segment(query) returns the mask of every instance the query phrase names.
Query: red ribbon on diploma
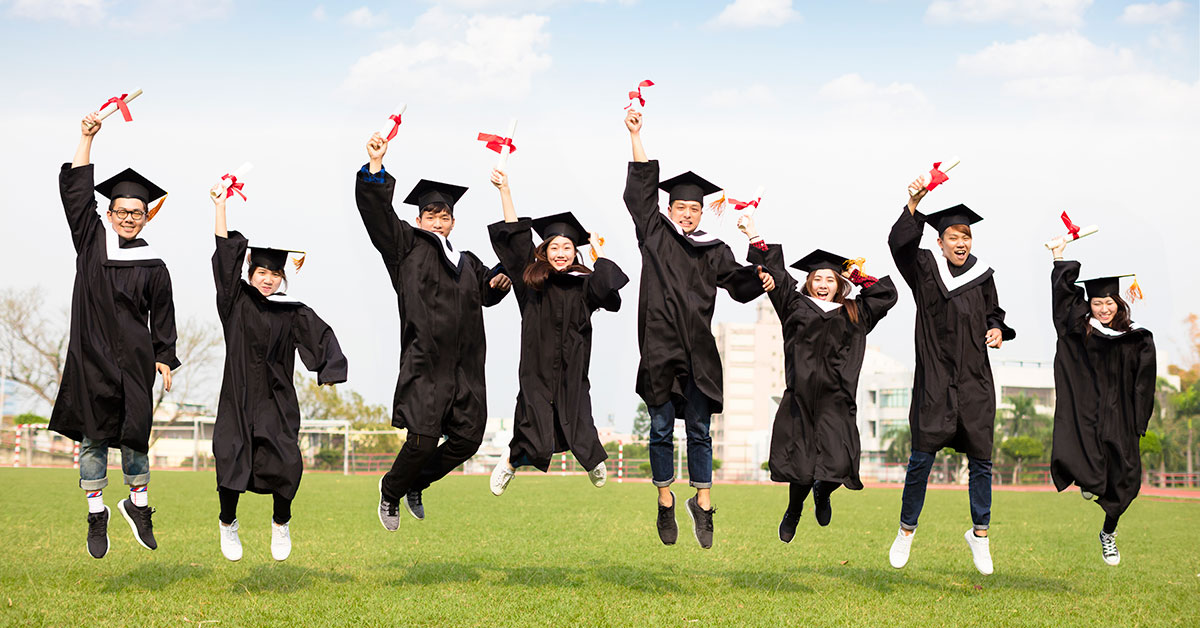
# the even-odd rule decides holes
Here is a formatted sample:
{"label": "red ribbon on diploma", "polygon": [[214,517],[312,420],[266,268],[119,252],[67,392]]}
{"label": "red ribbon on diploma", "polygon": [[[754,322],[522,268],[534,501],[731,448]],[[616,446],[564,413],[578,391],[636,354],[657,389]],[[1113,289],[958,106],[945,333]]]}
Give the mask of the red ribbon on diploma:
{"label": "red ribbon on diploma", "polygon": [[511,139],[496,135],[491,134],[479,133],[477,140],[487,142],[486,147],[498,153],[502,151],[502,146],[508,146],[510,154],[515,152],[516,148]]}
{"label": "red ribbon on diploma", "polygon": [[106,107],[111,104],[116,104],[126,122],[132,121],[132,116],[127,104],[124,99],[129,95],[127,94],[123,94],[118,97],[113,97],[101,105],[101,106],[97,111],[103,110]]}
{"label": "red ribbon on diploma", "polygon": [[398,129],[401,124],[401,115],[390,115],[388,118],[394,122],[394,124],[392,128],[386,137],[386,141],[390,141],[395,138],[398,132]]}
{"label": "red ribbon on diploma", "polygon": [[1079,236],[1080,227],[1074,224],[1070,219],[1067,213],[1065,211],[1061,214],[1061,218],[1067,229],[1070,235],[1070,240],[1076,240]]}
{"label": "red ribbon on diploma", "polygon": [[748,207],[752,206],[756,208],[758,207],[761,199],[757,199],[747,202],[739,201],[735,199],[729,198],[728,202],[732,204],[735,210],[742,210]]}
{"label": "red ribbon on diploma", "polygon": [[227,187],[226,198],[232,197],[235,192],[245,200],[248,200],[242,191],[244,187],[244,183],[238,182],[236,176],[230,174],[226,174],[221,177],[222,181],[227,179],[231,182]]}
{"label": "red ribbon on diploma", "polygon": [[949,177],[939,169],[942,162],[935,162],[929,174],[930,176],[930,182],[925,187],[926,191],[931,191],[944,182],[948,181]]}
{"label": "red ribbon on diploma", "polygon": [[655,84],[650,80],[642,80],[639,84],[636,90],[628,92],[628,97],[630,102],[625,108],[627,109],[631,107],[634,100],[637,100],[643,108],[645,104],[645,100],[641,93],[641,88],[651,86]]}

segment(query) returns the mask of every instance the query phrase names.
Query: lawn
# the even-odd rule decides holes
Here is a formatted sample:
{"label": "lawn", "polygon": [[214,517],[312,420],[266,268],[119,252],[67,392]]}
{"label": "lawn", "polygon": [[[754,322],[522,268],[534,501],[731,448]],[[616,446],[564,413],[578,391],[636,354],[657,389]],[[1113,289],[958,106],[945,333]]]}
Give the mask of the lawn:
{"label": "lawn", "polygon": [[[792,544],[780,544],[775,533],[787,494],[783,486],[717,486],[716,545],[708,552],[695,545],[686,513],[679,508],[680,544],[666,548],[656,538],[653,488],[646,483],[615,484],[594,490],[584,477],[518,475],[503,498],[490,495],[485,477],[451,477],[426,492],[427,521],[417,522],[404,514],[399,532],[386,533],[377,521],[377,477],[307,474],[294,507],[292,557],[282,564],[271,561],[269,549],[270,498],[248,494],[239,511],[245,557],[235,564],[221,557],[217,537],[217,497],[212,473],[155,471],[151,487],[159,549],[153,553],[137,546],[114,505],[125,493],[115,469],[105,499],[113,511],[110,554],[100,561],[88,557],[85,547],[85,504],[72,470],[0,469],[0,625],[256,626],[261,625],[557,626],[850,625],[888,626],[1200,625],[1200,503],[1138,500],[1120,524],[1122,564],[1114,569],[1102,564],[1097,538],[1102,512],[1076,494],[996,492],[992,525],[996,574],[987,578],[974,571],[962,534],[970,525],[965,491],[931,490],[908,568],[896,571],[887,564],[887,552],[897,525],[899,490],[883,489],[835,493],[833,525],[819,529],[807,509]],[[681,506],[688,488],[678,486]]]}

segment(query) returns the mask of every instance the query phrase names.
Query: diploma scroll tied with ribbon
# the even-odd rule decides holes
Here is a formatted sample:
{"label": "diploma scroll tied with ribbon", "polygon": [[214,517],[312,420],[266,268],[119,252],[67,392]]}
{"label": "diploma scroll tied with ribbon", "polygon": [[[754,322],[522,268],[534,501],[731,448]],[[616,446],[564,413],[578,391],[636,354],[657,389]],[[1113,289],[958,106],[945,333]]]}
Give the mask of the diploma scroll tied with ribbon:
{"label": "diploma scroll tied with ribbon", "polygon": [[516,150],[513,140],[517,124],[517,120],[513,119],[510,124],[507,136],[500,136],[492,134],[483,133],[479,133],[477,139],[486,143],[487,148],[496,152],[500,155],[497,161],[496,169],[501,170],[505,169],[508,155]]}
{"label": "diploma scroll tied with ribbon", "polygon": [[625,109],[632,109],[635,101],[642,107],[645,107],[645,99],[641,92],[641,88],[655,85],[652,80],[643,80],[638,85],[636,89],[628,92],[629,103],[626,105]]}
{"label": "diploma scroll tied with ribbon", "polygon": [[[923,188],[926,192],[931,191],[949,179],[947,173],[959,164],[961,160],[955,157],[946,162],[934,162],[931,169],[927,175],[921,175],[928,178]],[[910,196],[915,196],[920,192],[909,189]],[[942,168],[942,163],[948,163],[946,167]]]}
{"label": "diploma scroll tied with ribbon", "polygon": [[[223,175],[218,182],[224,194],[226,198],[232,197],[235,192],[245,201],[247,198],[243,192],[244,184],[243,178],[254,166],[249,162],[245,162],[237,169],[231,173],[227,173]],[[209,194],[215,199],[220,197],[222,192],[212,191]]]}
{"label": "diploma scroll tied with ribbon", "polygon": [[[139,88],[130,93],[113,97],[101,105],[98,111],[98,120],[102,121],[115,112],[120,111],[125,121],[128,122],[132,121],[132,116],[127,104],[144,92]],[[93,124],[89,122],[88,126],[90,129]]]}
{"label": "diploma scroll tied with ribbon", "polygon": [[1065,210],[1061,215],[1062,220],[1067,229],[1068,233],[1050,240],[1044,243],[1045,248],[1052,250],[1062,244],[1068,243],[1093,234],[1097,233],[1099,229],[1097,225],[1091,225],[1084,227],[1079,227],[1072,222]]}
{"label": "diploma scroll tied with ribbon", "polygon": [[406,103],[401,103],[388,118],[392,125],[390,129],[386,134],[382,131],[377,132],[389,142],[396,137],[399,128],[401,124],[401,118],[407,107]]}

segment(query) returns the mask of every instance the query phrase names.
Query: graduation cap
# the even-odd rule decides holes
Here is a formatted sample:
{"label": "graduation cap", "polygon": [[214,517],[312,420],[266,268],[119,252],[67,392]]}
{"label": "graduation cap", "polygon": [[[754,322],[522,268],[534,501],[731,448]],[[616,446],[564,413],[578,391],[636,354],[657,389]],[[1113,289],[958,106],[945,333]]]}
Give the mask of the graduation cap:
{"label": "graduation cap", "polygon": [[[140,200],[144,203],[147,209],[147,220],[152,219],[161,207],[166,196],[167,192],[136,171],[130,167],[94,187],[96,191],[110,200],[115,200],[119,198],[132,198]],[[150,202],[161,199],[154,207],[150,209]]]}
{"label": "graduation cap", "polygon": [[289,257],[293,255],[298,256],[291,262],[298,272],[304,263],[306,256],[306,252],[264,247],[250,247],[250,265],[262,267],[272,271],[284,271]]}
{"label": "graduation cap", "polygon": [[687,201],[703,202],[704,196],[718,192],[721,188],[690,171],[684,173],[660,183],[659,188],[669,193],[669,203],[673,203],[678,200]]}
{"label": "graduation cap", "polygon": [[422,179],[416,185],[405,199],[403,203],[417,206],[419,209],[438,202],[444,203],[450,207],[452,214],[454,205],[465,193],[468,188],[466,187]]}
{"label": "graduation cap", "polygon": [[969,225],[982,221],[984,219],[965,205],[960,204],[953,207],[926,215],[926,221],[936,229],[939,237],[951,226],[960,224]]}
{"label": "graduation cap", "polygon": [[533,228],[543,240],[547,241],[556,236],[562,236],[568,238],[577,248],[589,244],[589,233],[571,212],[565,212],[532,220]]}
{"label": "graduation cap", "polygon": [[811,272],[822,269],[828,269],[833,271],[838,274],[845,270],[850,260],[844,257],[819,249],[817,249],[792,264],[791,267],[804,272]]}
{"label": "graduation cap", "polygon": [[[1136,276],[1132,274],[1124,274],[1115,276],[1094,278],[1075,282],[1084,284],[1088,299],[1111,297],[1117,297],[1121,296],[1120,287],[1120,279],[1124,277]],[[1144,298],[1135,278],[1126,295],[1131,302]]]}

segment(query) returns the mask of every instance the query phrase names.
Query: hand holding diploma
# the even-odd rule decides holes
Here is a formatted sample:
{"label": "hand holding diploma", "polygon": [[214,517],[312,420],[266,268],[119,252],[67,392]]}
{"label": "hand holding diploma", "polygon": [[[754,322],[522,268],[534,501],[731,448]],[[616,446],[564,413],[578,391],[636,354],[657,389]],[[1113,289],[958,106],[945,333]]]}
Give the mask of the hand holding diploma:
{"label": "hand holding diploma", "polygon": [[1098,232],[1098,226],[1094,225],[1090,225],[1082,228],[1074,224],[1065,211],[1061,214],[1061,218],[1068,231],[1066,235],[1055,238],[1044,243],[1045,247],[1053,251],[1061,245],[1064,248],[1066,243],[1072,242],[1080,238],[1091,235]]}
{"label": "hand holding diploma", "polygon": [[384,137],[389,142],[396,137],[399,128],[401,124],[402,115],[406,111],[407,103],[401,103],[388,118],[388,119],[392,124],[390,131],[385,135],[381,130],[378,134]]}
{"label": "hand holding diploma", "polygon": [[[959,164],[960,160],[956,157],[946,162],[935,162],[929,173],[918,178],[917,181],[921,182],[917,192],[926,192],[931,191],[948,180],[947,172]],[[909,190],[910,197],[917,195],[911,184]],[[945,168],[941,167],[943,163],[949,163]]]}
{"label": "hand holding diploma", "polygon": [[590,256],[594,264],[599,258],[606,257],[603,248],[605,241],[597,232],[589,232]]}
{"label": "hand holding diploma", "polygon": [[[100,109],[97,111],[98,117],[94,124],[97,124],[116,111],[121,111],[124,120],[128,122],[133,120],[127,104],[143,93],[140,88],[131,93],[111,98],[101,105]],[[116,105],[109,109],[109,105]]]}
{"label": "hand holding diploma", "polygon": [[366,145],[369,159],[368,169],[371,174],[377,174],[382,168],[382,160],[387,151],[388,145],[388,141],[379,133],[374,133],[368,141]]}
{"label": "hand holding diploma", "polygon": [[244,187],[243,177],[254,167],[250,162],[245,162],[236,170],[232,173],[228,173],[222,176],[213,190],[221,189],[218,193],[210,190],[210,194],[223,194],[225,198],[231,197],[235,192],[245,200],[248,200],[242,191]]}
{"label": "hand holding diploma", "polygon": [[517,124],[517,120],[513,119],[510,124],[507,136],[500,136],[483,133],[479,133],[477,139],[486,142],[486,147],[500,154],[497,162],[496,169],[502,171],[505,169],[507,158],[510,153],[515,152],[515,147],[513,140]]}
{"label": "hand holding diploma", "polygon": [[629,103],[626,105],[625,109],[633,109],[634,101],[638,102],[641,107],[645,107],[645,100],[641,92],[641,88],[651,86],[655,84],[650,80],[643,80],[638,84],[637,88],[633,91],[628,92]]}

